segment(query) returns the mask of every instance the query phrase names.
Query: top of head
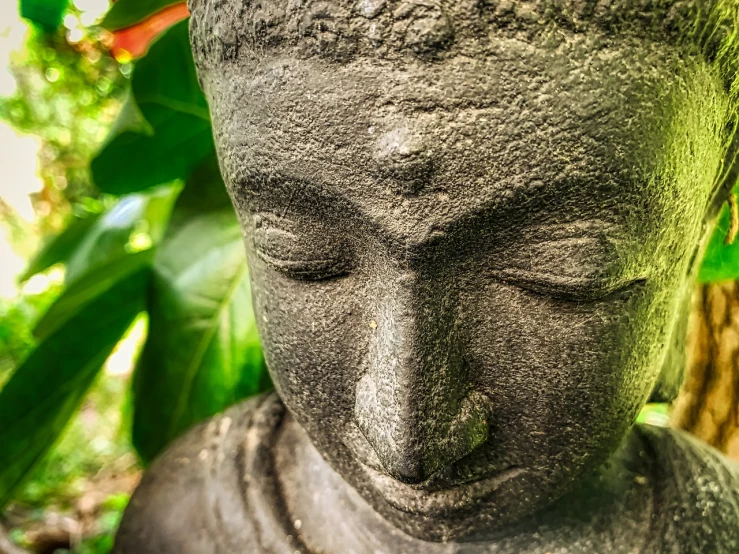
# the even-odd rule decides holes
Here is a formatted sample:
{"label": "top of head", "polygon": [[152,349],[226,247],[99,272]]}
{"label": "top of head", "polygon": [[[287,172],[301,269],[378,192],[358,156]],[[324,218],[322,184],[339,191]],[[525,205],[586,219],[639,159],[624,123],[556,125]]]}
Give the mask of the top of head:
{"label": "top of head", "polygon": [[347,62],[359,57],[391,59],[408,55],[431,60],[459,54],[478,54],[489,45],[491,33],[513,36],[527,40],[554,38],[563,33],[580,33],[596,28],[608,35],[635,36],[688,45],[701,50],[710,60],[736,58],[739,0],[331,0],[189,0],[192,17],[191,35],[197,62],[201,67],[239,57],[262,57],[267,49],[287,49],[301,57],[319,56],[335,62]]}

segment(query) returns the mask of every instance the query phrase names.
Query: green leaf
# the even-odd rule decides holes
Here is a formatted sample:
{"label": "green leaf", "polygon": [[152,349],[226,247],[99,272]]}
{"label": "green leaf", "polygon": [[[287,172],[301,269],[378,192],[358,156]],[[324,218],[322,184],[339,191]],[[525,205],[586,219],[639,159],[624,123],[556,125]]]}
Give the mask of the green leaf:
{"label": "green leaf", "polygon": [[12,494],[49,450],[79,406],[81,401],[106,359],[136,316],[145,307],[143,302],[148,273],[148,269],[131,274],[89,302],[63,326],[56,330],[42,342],[17,369],[0,393],[0,510],[11,498]]}
{"label": "green leaf", "polygon": [[[137,366],[134,381],[134,444],[145,462],[151,461],[170,441],[187,428],[247,396],[259,393],[269,386],[253,313],[250,288],[240,225],[224,192],[222,181],[212,179],[199,185],[188,183],[173,216],[172,225],[157,251],[149,295],[149,336]],[[220,195],[227,203],[213,201],[208,210],[200,210],[194,202],[201,198],[217,199]]]}
{"label": "green leaf", "polygon": [[181,189],[179,184],[158,187],[146,194],[133,194],[123,197],[97,221],[87,234],[67,263],[66,283],[70,285],[85,275],[132,253],[150,248],[160,241],[165,231],[176,199]]}
{"label": "green leaf", "polygon": [[153,256],[152,248],[160,241],[164,233],[175,201],[181,188],[178,184],[156,188],[148,194],[133,194],[122,198],[94,223],[67,262],[66,290],[35,326],[34,333],[38,338],[44,338],[56,330],[94,298],[132,273],[150,264]]}
{"label": "green leaf", "polygon": [[162,34],[151,46],[146,56],[138,61],[131,78],[133,97],[141,109],[143,116],[147,117],[146,109],[152,104],[160,105],[210,121],[208,105],[199,84],[189,41],[188,21],[181,21]]}
{"label": "green leaf", "polygon": [[[141,134],[151,136],[154,134],[154,130],[144,117],[134,99],[131,89],[127,89],[121,110],[110,128],[109,134],[106,140],[111,141],[119,135],[129,132],[133,134]],[[104,142],[101,150],[107,146],[108,142]]]}
{"label": "green leaf", "polygon": [[730,212],[726,204],[720,215],[706,251],[698,277],[699,282],[708,283],[739,279],[739,241],[735,241],[732,245],[724,245],[730,224]]}
{"label": "green leaf", "polygon": [[61,24],[63,16],[68,4],[68,0],[19,0],[20,16],[29,20],[38,26],[47,33],[52,33],[56,31]]}
{"label": "green leaf", "polygon": [[183,21],[174,26],[152,45],[148,54],[137,63],[132,78],[132,96],[120,116],[113,133],[92,162],[91,167],[95,182],[102,191],[118,195],[142,190],[177,179],[186,179],[194,169],[215,152],[207,103],[199,87],[188,39],[187,22]]}
{"label": "green leaf", "polygon": [[192,168],[194,162],[200,161],[213,150],[210,123],[187,114],[179,113],[166,107],[152,106],[148,111],[149,121],[155,130],[155,135],[151,137],[126,132],[115,138],[94,159],[91,166],[95,182],[102,191],[118,195],[143,190],[176,179],[184,177]]}
{"label": "green leaf", "polygon": [[90,214],[85,217],[73,217],[63,231],[46,242],[33,258],[19,279],[20,282],[24,282],[34,275],[42,272],[54,265],[60,263],[66,263],[70,257],[99,218],[101,214]]}
{"label": "green leaf", "polygon": [[104,294],[132,274],[150,266],[153,259],[154,250],[147,250],[141,252],[124,256],[113,261],[107,265],[99,267],[84,276],[65,289],[63,293],[39,321],[34,328],[34,334],[39,340],[44,340],[65,324],[73,317],[86,307],[88,303],[98,296]]}
{"label": "green leaf", "polygon": [[140,22],[169,6],[176,4],[183,3],[183,0],[118,0],[109,10],[101,25],[107,29],[113,31],[128,27]]}

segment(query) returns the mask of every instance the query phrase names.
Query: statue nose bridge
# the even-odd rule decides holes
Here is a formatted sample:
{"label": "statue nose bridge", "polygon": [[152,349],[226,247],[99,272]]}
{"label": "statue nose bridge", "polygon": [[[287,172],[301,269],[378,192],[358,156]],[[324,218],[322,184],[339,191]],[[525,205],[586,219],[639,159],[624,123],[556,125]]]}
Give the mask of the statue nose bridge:
{"label": "statue nose bridge", "polygon": [[444,294],[433,286],[422,282],[418,275],[408,272],[398,278],[397,285],[379,300],[377,324],[369,351],[367,373],[379,382],[392,387],[386,394],[394,394],[395,389],[404,391],[415,398],[420,410],[443,407],[430,404],[458,403],[466,379],[463,360],[458,341],[452,303],[442,298]]}
{"label": "statue nose bridge", "polygon": [[[470,408],[466,370],[453,327],[454,314],[440,314],[441,304],[428,290],[418,287],[416,281],[408,278],[400,281],[403,286],[392,291],[380,300],[377,323],[368,354],[367,371],[357,384],[355,414],[359,427],[390,474],[404,481],[418,482],[454,461],[479,444],[479,437],[486,434],[486,422],[481,410]],[[475,439],[470,440],[470,428],[475,428]]]}

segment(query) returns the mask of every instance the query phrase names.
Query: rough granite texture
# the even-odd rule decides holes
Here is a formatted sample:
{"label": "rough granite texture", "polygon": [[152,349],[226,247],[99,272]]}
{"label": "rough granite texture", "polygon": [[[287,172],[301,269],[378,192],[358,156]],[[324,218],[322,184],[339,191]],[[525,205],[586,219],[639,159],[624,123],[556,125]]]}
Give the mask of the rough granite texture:
{"label": "rough granite texture", "polygon": [[[635,430],[645,471],[633,475],[639,487],[655,486],[650,511],[629,515],[640,524],[631,528],[640,532],[636,549],[610,530],[610,523],[587,511],[592,507],[578,498],[567,497],[551,508],[559,514],[556,527],[546,515],[523,522],[528,531],[501,537],[491,543],[442,544],[425,542],[395,531],[351,490],[338,493],[324,489],[326,510],[336,509],[329,504],[336,498],[353,509],[343,511],[342,530],[328,520],[315,532],[331,536],[342,554],[483,554],[492,553],[551,554],[735,554],[739,548],[739,467],[729,464],[719,453],[680,431],[639,425]],[[324,550],[312,550],[303,537],[303,522],[298,523],[286,514],[274,452],[275,436],[281,432],[286,411],[275,395],[266,395],[240,404],[182,437],[146,474],[124,518],[113,554],[183,554],[250,553],[283,554],[329,552]],[[328,485],[341,482],[341,477],[333,474]],[[622,506],[623,497],[615,499],[615,512]],[[579,531],[584,524],[590,531],[583,536]]]}
{"label": "rough granite texture", "polygon": [[689,295],[711,225],[736,175],[732,98],[725,63],[715,61],[727,35],[726,2],[674,1],[309,1],[196,0],[191,3],[193,52],[211,113],[221,169],[244,232],[259,332],[277,394],[249,401],[185,436],[149,471],[126,514],[116,544],[117,554],[310,552],[315,554],[552,553],[734,554],[739,551],[738,470],[719,454],[674,431],[633,426],[646,400],[673,398],[681,382]]}

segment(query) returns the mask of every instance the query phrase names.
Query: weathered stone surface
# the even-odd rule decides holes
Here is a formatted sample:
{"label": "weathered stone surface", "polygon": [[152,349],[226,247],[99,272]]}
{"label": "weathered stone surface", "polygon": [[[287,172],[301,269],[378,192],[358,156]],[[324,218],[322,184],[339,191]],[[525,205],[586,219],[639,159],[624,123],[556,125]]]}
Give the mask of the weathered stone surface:
{"label": "weathered stone surface", "polygon": [[152,469],[131,503],[117,541],[118,554],[187,552],[438,553],[733,553],[739,551],[739,475],[730,461],[676,432],[634,426],[636,415],[650,396],[671,397],[679,385],[688,299],[708,230],[728,190],[734,153],[729,132],[734,110],[725,60],[714,57],[727,25],[710,2],[499,2],[469,1],[366,2],[201,0],[192,2],[194,50],[212,114],[221,167],[244,230],[260,333],[278,395],[252,400],[182,438]]}

